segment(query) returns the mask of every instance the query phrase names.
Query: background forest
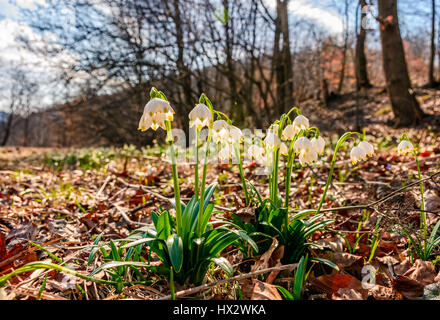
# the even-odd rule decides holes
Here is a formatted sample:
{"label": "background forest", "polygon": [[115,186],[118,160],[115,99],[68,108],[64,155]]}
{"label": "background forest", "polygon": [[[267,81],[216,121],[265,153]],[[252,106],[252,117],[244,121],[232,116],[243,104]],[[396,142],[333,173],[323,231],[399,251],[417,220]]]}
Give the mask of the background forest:
{"label": "background forest", "polygon": [[[321,114],[340,112],[337,117],[357,129],[365,125],[369,115],[362,114],[363,104],[388,91],[388,107],[393,106],[388,125],[410,125],[421,121],[422,113],[415,98],[418,93],[410,88],[436,87],[439,71],[438,56],[439,20],[437,14],[439,4],[435,0],[411,1],[381,1],[335,0],[320,1],[288,0],[198,0],[136,1],[132,0],[12,1],[2,0],[0,22],[5,41],[0,47],[0,65],[2,77],[0,108],[0,144],[32,146],[81,146],[134,144],[143,145],[152,141],[152,134],[141,135],[134,130],[148,97],[148,90],[153,86],[166,89],[168,97],[178,114],[189,113],[201,92],[205,92],[221,110],[230,113],[235,125],[251,128],[263,128],[293,105],[311,108]],[[182,117],[177,125],[188,131],[188,122]],[[374,112],[381,112],[387,105],[373,107]],[[330,120],[328,126],[337,129]],[[368,91],[373,86],[379,90]],[[387,78],[391,87],[386,87]]]}

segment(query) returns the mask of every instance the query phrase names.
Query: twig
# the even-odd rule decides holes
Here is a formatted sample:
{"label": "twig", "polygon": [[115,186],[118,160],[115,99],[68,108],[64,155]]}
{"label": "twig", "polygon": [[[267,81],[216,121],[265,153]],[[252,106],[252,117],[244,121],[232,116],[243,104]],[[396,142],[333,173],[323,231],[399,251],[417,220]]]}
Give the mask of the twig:
{"label": "twig", "polygon": [[[231,282],[238,281],[256,276],[261,274],[268,273],[274,271],[279,271],[293,269],[297,268],[298,263],[292,264],[284,265],[276,267],[268,268],[252,272],[245,274],[238,275],[227,279],[223,279],[216,282],[214,282],[189,289],[180,291],[175,293],[176,298],[185,296],[196,293],[203,290],[216,286],[225,284]],[[171,300],[171,295],[168,295],[157,300]]]}
{"label": "twig", "polygon": [[99,198],[100,195],[103,191],[107,185],[110,180],[111,180],[111,176],[107,176],[106,180],[105,181],[99,190],[96,196],[96,198]]}
{"label": "twig", "polygon": [[439,171],[426,178],[421,179],[407,185],[397,190],[392,192],[384,197],[376,201],[372,202],[368,204],[352,206],[341,207],[329,208],[320,210],[320,212],[329,212],[342,210],[363,209],[370,209],[375,206],[386,201],[391,198],[407,189],[417,185],[421,182],[422,182],[433,179],[435,176],[440,175],[440,171]]}
{"label": "twig", "polygon": [[121,209],[118,205],[114,204],[113,207],[117,209],[117,210],[121,215],[126,222],[130,224],[135,224],[143,226],[148,226],[149,224],[134,221],[129,218],[122,208]]}

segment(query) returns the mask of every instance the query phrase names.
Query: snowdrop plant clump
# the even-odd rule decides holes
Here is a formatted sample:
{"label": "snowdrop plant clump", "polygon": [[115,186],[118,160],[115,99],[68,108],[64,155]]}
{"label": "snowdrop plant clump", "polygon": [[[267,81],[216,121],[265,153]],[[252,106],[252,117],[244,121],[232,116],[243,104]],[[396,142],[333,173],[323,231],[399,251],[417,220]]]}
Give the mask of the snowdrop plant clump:
{"label": "snowdrop plant clump", "polygon": [[[206,179],[208,160],[211,142],[232,145],[239,145],[241,138],[241,131],[237,128],[232,126],[227,116],[213,108],[212,104],[206,95],[202,94],[198,103],[189,114],[190,127],[196,129],[196,141],[195,186],[194,195],[188,203],[182,203],[180,199],[180,190],[171,124],[174,112],[163,93],[153,88],[150,94],[151,99],[147,104],[139,124],[139,130],[144,131],[150,128],[154,130],[160,127],[167,131],[167,139],[170,149],[174,188],[174,199],[173,203],[176,213],[175,220],[166,209],[159,214],[152,213],[154,227],[145,227],[137,230],[127,238],[123,248],[129,248],[144,244],[148,245],[162,262],[166,271],[169,275],[172,293],[174,277],[181,285],[188,281],[194,284],[200,284],[203,280],[209,267],[213,263],[218,265],[226,272],[230,274],[233,270],[229,261],[219,255],[226,247],[240,240],[245,242],[256,250],[258,250],[255,244],[245,233],[226,221],[210,221],[215,206],[210,201],[216,187],[215,183],[206,188]],[[208,127],[208,134],[205,143],[202,177],[199,189],[199,161],[198,156],[200,144],[199,138],[201,130]],[[214,116],[227,118],[227,122],[221,119],[213,121]],[[219,227],[213,228],[213,223],[219,224]]]}
{"label": "snowdrop plant clump", "polygon": [[[424,193],[424,190],[421,172],[418,157],[418,153],[414,145],[405,132],[401,137],[400,142],[397,147],[397,155],[403,155],[412,154],[415,159],[418,175],[420,182],[421,205],[420,208],[420,231],[422,235],[422,240],[419,240],[411,234],[412,233],[404,229],[404,232],[408,238],[410,244],[418,256],[423,260],[429,260],[433,250],[440,242],[440,236],[437,236],[437,232],[440,227],[440,221],[437,222],[428,239],[428,227],[426,217]],[[410,252],[412,256],[412,251],[410,246]]]}

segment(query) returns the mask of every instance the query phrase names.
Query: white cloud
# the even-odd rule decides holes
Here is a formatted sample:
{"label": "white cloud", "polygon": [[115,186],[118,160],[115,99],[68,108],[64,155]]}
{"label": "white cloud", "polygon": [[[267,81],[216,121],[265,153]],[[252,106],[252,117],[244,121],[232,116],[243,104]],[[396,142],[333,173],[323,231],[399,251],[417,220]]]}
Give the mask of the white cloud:
{"label": "white cloud", "polygon": [[15,0],[16,4],[22,8],[29,9],[33,10],[37,8],[37,5],[43,6],[47,6],[47,4],[45,0]]}
{"label": "white cloud", "polygon": [[[61,70],[60,66],[66,66],[75,64],[75,57],[69,52],[53,44],[48,40],[55,36],[53,33],[46,36],[41,35],[32,30],[26,23],[17,21],[7,18],[0,21],[0,30],[3,30],[0,34],[0,65],[2,77],[0,80],[0,89],[4,90],[8,90],[7,70],[14,69],[21,69],[27,71],[30,79],[34,79],[42,84],[47,83],[52,79],[56,78]],[[17,41],[17,37],[22,37],[30,42],[35,50],[29,50],[23,46]],[[58,97],[50,96],[45,96],[42,102],[43,105],[49,105],[53,102],[52,98],[56,99]],[[49,56],[45,55],[45,49],[56,50],[58,53],[54,56]],[[0,110],[4,108],[5,101],[0,101]]]}
{"label": "white cloud", "polygon": [[[304,18],[312,20],[318,24],[322,26],[332,34],[341,34],[344,29],[343,20],[341,16],[337,13],[333,11],[320,7],[314,4],[308,0],[294,0],[289,2],[288,10],[292,15],[297,17]],[[275,10],[276,8],[276,0],[264,0],[265,3],[270,9]]]}

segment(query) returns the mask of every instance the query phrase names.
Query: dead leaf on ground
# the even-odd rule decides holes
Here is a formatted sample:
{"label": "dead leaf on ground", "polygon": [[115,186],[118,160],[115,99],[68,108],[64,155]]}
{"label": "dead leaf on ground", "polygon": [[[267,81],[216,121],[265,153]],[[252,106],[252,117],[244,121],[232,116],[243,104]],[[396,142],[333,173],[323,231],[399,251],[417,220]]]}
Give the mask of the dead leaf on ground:
{"label": "dead leaf on ground", "polygon": [[[368,291],[362,287],[362,282],[358,279],[352,276],[347,274],[334,273],[330,275],[324,275],[314,279],[312,282],[312,286],[319,291],[324,292],[330,297],[335,296],[333,295],[339,296],[338,291],[345,288],[352,289],[360,293],[363,299],[367,299],[368,295]],[[345,293],[345,291],[341,291]]]}
{"label": "dead leaf on ground", "polygon": [[432,283],[435,282],[436,274],[435,268],[431,261],[424,261],[420,259],[417,259],[410,269],[406,271],[403,275],[409,278],[417,281],[424,285],[427,285]]}
{"label": "dead leaf on ground", "polygon": [[397,278],[393,280],[393,288],[404,297],[410,300],[421,300],[423,295],[423,290],[425,286],[421,283],[415,280],[405,276],[398,276]]}
{"label": "dead leaf on ground", "polygon": [[282,298],[279,293],[276,287],[273,285],[263,282],[256,280],[255,279],[251,299],[252,300],[282,300]]}

